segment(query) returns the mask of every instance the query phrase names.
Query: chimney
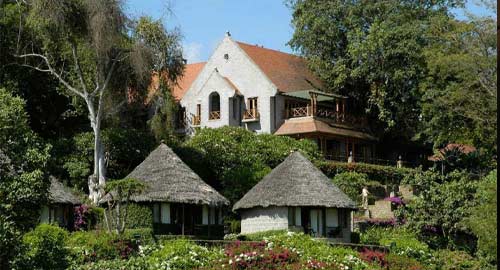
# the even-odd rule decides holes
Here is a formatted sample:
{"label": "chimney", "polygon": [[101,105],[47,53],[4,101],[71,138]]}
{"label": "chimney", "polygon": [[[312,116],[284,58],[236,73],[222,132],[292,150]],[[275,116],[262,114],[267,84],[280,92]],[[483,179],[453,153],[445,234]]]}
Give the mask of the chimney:
{"label": "chimney", "polygon": [[225,35],[226,37],[230,37],[231,35],[232,34],[228,31],[226,31]]}

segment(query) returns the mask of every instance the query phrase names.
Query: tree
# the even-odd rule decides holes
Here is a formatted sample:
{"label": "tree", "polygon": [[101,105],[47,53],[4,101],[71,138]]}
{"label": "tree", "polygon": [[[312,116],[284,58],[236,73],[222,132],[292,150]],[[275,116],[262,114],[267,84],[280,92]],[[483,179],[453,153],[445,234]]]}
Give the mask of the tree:
{"label": "tree", "polygon": [[468,178],[468,174],[466,173],[455,171],[445,175],[433,170],[430,170],[417,173],[413,176],[407,176],[402,183],[412,185],[416,190],[418,195],[413,198],[399,214],[399,218],[406,220],[406,226],[418,232],[420,236],[426,240],[432,247],[439,247],[444,244],[447,248],[456,245],[456,236],[461,235],[470,235],[469,228],[464,225],[464,221],[469,217],[471,208],[474,204],[474,197],[477,187],[477,183]]}
{"label": "tree", "polygon": [[497,261],[497,170],[493,170],[483,180],[478,183],[478,189],[475,197],[476,205],[469,210],[469,218],[465,219],[465,224],[470,227],[472,231],[478,238],[478,251],[479,255],[484,257],[491,263],[496,265]]}
{"label": "tree", "polygon": [[422,116],[420,137],[433,144],[435,148],[441,147],[447,143],[452,142],[474,145],[491,156],[497,151],[497,67],[496,18],[471,16],[467,21],[459,21],[446,17],[436,17],[431,25],[430,30],[433,40],[423,52],[428,71],[428,75],[419,86],[422,93]]}
{"label": "tree", "polygon": [[447,8],[460,5],[462,1],[345,1],[341,0],[325,1],[291,0],[288,3],[293,12],[292,23],[294,30],[293,37],[289,42],[290,46],[309,60],[309,66],[326,84],[326,89],[352,97],[355,111],[368,113],[384,125],[373,125],[378,131],[396,130],[400,136],[410,138],[416,132],[415,128],[420,112],[420,95],[418,91],[419,82],[425,75],[426,66],[422,56],[423,49],[429,42],[429,38],[426,34],[434,16],[448,16]]}
{"label": "tree", "polygon": [[34,226],[38,221],[40,206],[47,202],[48,196],[49,181],[45,171],[47,161],[49,157],[50,145],[43,143],[29,127],[27,115],[24,110],[25,102],[21,98],[13,96],[4,88],[0,88],[0,217],[0,269],[8,268],[8,262],[19,250],[18,242],[21,234]]}
{"label": "tree", "polygon": [[126,228],[127,214],[130,198],[130,197],[143,191],[145,187],[143,183],[135,179],[126,178],[126,179],[110,181],[105,188],[106,194],[108,197],[106,199],[109,211],[104,211],[105,225],[110,233],[113,228],[117,234],[122,234]]}
{"label": "tree", "polygon": [[[21,21],[25,35],[30,35],[32,43],[40,44],[40,51],[30,51],[30,44],[25,44],[20,48],[25,48],[16,56],[22,60],[20,64],[52,75],[58,80],[65,92],[85,105],[94,137],[93,172],[88,181],[89,196],[95,204],[102,195],[106,177],[106,169],[105,150],[101,139],[102,119],[114,112],[131,97],[141,96],[149,82],[152,70],[157,69],[165,70],[169,75],[169,79],[174,79],[182,72],[183,64],[177,33],[168,33],[161,23],[143,23],[151,20],[146,18],[135,22],[124,14],[120,1],[104,1],[100,0],[70,1],[35,0],[27,6],[28,11],[25,21]],[[163,39],[155,39],[157,33],[163,33]],[[150,37],[147,33],[153,33]]]}

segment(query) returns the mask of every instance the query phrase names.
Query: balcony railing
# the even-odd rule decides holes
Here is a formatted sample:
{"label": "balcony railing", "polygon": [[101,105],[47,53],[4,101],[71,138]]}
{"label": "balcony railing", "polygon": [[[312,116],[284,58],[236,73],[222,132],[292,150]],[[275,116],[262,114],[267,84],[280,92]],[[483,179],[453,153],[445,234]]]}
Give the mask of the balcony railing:
{"label": "balcony railing", "polygon": [[199,126],[201,122],[201,117],[198,115],[194,115],[192,118],[192,125],[195,126]]}
{"label": "balcony railing", "polygon": [[259,118],[259,112],[256,110],[245,110],[243,116],[243,120],[258,120]]}
{"label": "balcony railing", "polygon": [[296,118],[301,117],[314,116],[331,120],[336,123],[347,123],[353,125],[358,125],[362,126],[367,125],[367,119],[363,117],[354,116],[352,115],[339,112],[332,109],[319,107],[316,111],[316,113],[312,112],[311,106],[308,105],[304,107],[295,107],[285,110],[285,118]]}
{"label": "balcony railing", "polygon": [[211,111],[209,114],[209,120],[213,120],[220,119],[221,117],[220,111]]}

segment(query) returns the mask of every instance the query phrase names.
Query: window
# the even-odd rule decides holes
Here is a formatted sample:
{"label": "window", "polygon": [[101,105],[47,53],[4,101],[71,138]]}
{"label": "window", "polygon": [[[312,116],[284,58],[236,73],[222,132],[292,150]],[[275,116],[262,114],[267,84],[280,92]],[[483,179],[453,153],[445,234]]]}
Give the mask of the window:
{"label": "window", "polygon": [[295,216],[296,210],[295,212],[295,207],[288,207],[288,226],[293,226],[297,225],[295,223],[296,218],[295,220]]}
{"label": "window", "polygon": [[201,119],[201,104],[197,104],[196,107],[196,113],[193,117],[192,120],[192,124],[195,126],[200,125]]}
{"label": "window", "polygon": [[170,204],[166,203],[157,203],[153,204],[153,222],[156,223],[169,224],[171,223]]}
{"label": "window", "polygon": [[210,94],[209,99],[209,120],[220,119],[220,97],[218,93],[216,92],[214,92]]}
{"label": "window", "polygon": [[243,119],[255,119],[259,118],[258,107],[257,97],[252,97],[254,98],[248,98],[247,110],[245,110]]}

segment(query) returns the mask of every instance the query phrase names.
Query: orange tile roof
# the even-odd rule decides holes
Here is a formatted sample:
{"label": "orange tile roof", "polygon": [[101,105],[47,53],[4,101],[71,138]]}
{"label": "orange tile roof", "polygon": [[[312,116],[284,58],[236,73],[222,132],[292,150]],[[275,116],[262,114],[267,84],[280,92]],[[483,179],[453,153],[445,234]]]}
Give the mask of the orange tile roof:
{"label": "orange tile roof", "polygon": [[469,154],[476,151],[477,150],[474,146],[462,144],[453,143],[449,143],[443,148],[439,149],[438,153],[428,157],[428,160],[433,161],[439,161],[443,160],[445,152],[456,150],[464,154]]}
{"label": "orange tile roof", "polygon": [[[176,101],[180,101],[191,85],[197,77],[201,70],[207,62],[199,62],[201,63],[186,64],[185,67],[184,73],[178,80],[177,84],[173,87],[172,91],[172,95]],[[158,74],[153,74],[152,80],[150,86],[148,87],[148,91],[147,104],[149,101],[158,89],[159,85],[159,79]]]}
{"label": "orange tile roof", "polygon": [[322,121],[318,120],[313,117],[303,117],[301,118],[295,118],[287,119],[278,129],[274,134],[277,135],[289,135],[311,133],[319,133],[349,137],[357,138],[367,140],[378,140],[371,135],[364,132],[341,128],[332,126]]}
{"label": "orange tile roof", "polygon": [[320,79],[313,74],[307,66],[306,60],[304,58],[294,55],[278,51],[240,42],[236,42],[245,52],[259,67],[265,74],[276,86],[280,92],[291,92],[303,90],[311,90],[313,87],[322,89],[323,85]]}

